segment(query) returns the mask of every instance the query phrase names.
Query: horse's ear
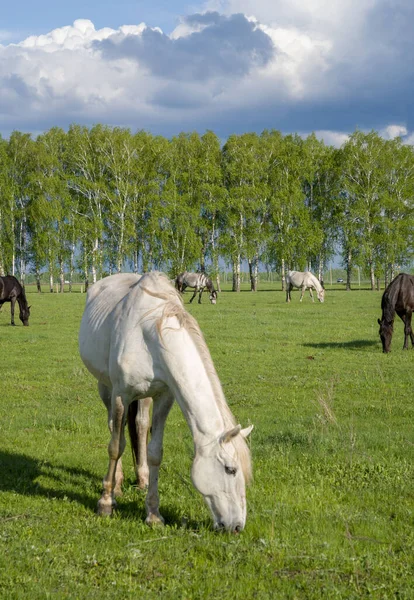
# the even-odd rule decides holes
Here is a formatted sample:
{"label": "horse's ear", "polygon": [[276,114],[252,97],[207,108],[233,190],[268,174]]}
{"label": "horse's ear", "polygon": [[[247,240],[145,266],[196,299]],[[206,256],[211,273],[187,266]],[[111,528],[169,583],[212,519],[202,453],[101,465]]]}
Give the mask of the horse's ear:
{"label": "horse's ear", "polygon": [[247,438],[250,434],[253,429],[254,425],[250,425],[250,426],[245,428],[240,431],[240,435],[241,434],[243,438]]}
{"label": "horse's ear", "polygon": [[381,325],[381,321],[378,317],[378,324]]}
{"label": "horse's ear", "polygon": [[233,437],[237,436],[241,431],[241,426],[240,424],[235,427],[221,435],[220,438],[220,443],[227,443],[231,441]]}

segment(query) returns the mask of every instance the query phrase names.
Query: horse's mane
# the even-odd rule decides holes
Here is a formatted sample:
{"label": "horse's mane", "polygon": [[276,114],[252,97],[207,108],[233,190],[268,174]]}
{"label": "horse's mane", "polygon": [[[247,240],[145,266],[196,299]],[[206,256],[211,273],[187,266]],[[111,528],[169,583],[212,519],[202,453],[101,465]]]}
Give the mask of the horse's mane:
{"label": "horse's mane", "polygon": [[21,285],[21,292],[20,296],[21,298],[24,302],[27,308],[27,304],[28,304],[25,292],[25,288],[24,285]]}
{"label": "horse's mane", "polygon": [[209,291],[214,292],[212,291],[216,291],[215,288],[214,284],[212,280],[209,276],[206,276],[207,288],[208,286]]}
{"label": "horse's mane", "polygon": [[[223,419],[226,430],[236,427],[236,421],[226,401],[225,396],[207,345],[197,322],[194,317],[185,310],[181,295],[172,285],[165,274],[158,272],[151,272],[142,277],[137,284],[142,290],[151,296],[165,300],[162,314],[156,322],[157,331],[162,339],[162,325],[168,317],[176,317],[179,323],[189,334],[196,347],[208,375],[218,407]],[[249,449],[245,440],[240,434],[231,439],[240,460],[246,482],[250,481],[252,477],[252,469]],[[149,288],[144,284],[149,279],[154,282],[156,290]]]}

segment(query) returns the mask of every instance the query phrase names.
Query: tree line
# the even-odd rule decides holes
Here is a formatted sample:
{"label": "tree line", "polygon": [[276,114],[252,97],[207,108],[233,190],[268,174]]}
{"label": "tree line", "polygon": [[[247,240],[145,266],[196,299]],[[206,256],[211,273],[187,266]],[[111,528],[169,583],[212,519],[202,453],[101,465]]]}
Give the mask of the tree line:
{"label": "tree line", "polygon": [[34,272],[39,289],[41,273],[48,272],[52,291],[54,279],[58,279],[62,292],[65,276],[71,282],[75,272],[80,272],[86,281],[93,282],[104,275],[130,269],[138,273],[160,268],[173,276],[184,270],[205,270],[219,281],[219,264],[231,265],[234,291],[239,291],[241,263],[247,261],[252,289],[256,290],[259,265],[281,273],[283,284],[286,270],[312,268],[321,279],[329,260],[339,251],[347,274],[346,286],[350,290],[352,268],[359,267],[370,277],[372,290],[379,279],[391,281],[397,269],[411,263],[413,251],[414,149],[399,139],[384,140],[378,133],[355,131],[340,149],[326,145],[313,134],[304,139],[295,134],[285,135],[275,130],[229,136],[223,146],[214,132],[181,134],[169,139],[142,131],[132,133],[129,129],[99,125],[90,128],[74,124],[67,130],[53,128],[34,139],[30,134],[14,131],[7,140],[0,138],[0,274],[16,274],[24,284],[27,273]]}

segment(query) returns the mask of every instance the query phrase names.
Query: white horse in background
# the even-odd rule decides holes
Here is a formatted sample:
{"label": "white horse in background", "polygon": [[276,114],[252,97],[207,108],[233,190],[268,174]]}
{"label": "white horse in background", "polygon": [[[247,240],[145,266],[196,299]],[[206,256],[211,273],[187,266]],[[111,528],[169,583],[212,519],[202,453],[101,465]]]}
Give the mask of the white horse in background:
{"label": "white horse in background", "polygon": [[[108,447],[109,465],[103,484],[103,492],[98,504],[98,514],[110,514],[116,505],[115,496],[120,489],[122,474],[120,459],[125,447],[124,427],[130,406],[138,402],[139,408],[135,410],[142,453],[148,452],[149,482],[146,504],[148,524],[165,522],[159,512],[158,479],[163,449],[163,435],[166,419],[175,398],[189,426],[194,442],[194,458],[192,466],[192,480],[195,487],[203,496],[212,514],[215,528],[235,532],[244,529],[246,517],[246,496],[245,487],[251,476],[250,452],[245,440],[253,426],[243,429],[235,421],[228,406],[208,349],[198,325],[194,318],[185,311],[179,294],[163,274],[152,272],[141,277],[134,274],[118,274],[107,277],[90,287],[79,333],[79,346],[82,359],[89,371],[96,377],[101,397],[107,407],[111,439]],[[149,424],[150,397],[154,399],[151,439],[146,449],[146,434]],[[145,482],[145,460],[141,460],[141,484]]]}
{"label": "white horse in background", "polygon": [[300,302],[302,302],[305,290],[308,289],[313,303],[314,299],[312,289],[315,289],[317,293],[317,297],[320,302],[324,302],[325,290],[315,275],[310,272],[289,271],[286,277],[286,301],[290,303],[291,297],[291,290],[295,287],[301,289]]}

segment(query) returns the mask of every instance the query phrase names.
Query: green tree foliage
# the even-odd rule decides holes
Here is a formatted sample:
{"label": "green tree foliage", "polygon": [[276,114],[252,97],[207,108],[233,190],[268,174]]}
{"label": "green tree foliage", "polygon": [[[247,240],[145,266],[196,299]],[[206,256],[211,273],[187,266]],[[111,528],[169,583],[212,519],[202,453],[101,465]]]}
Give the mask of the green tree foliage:
{"label": "green tree foliage", "polygon": [[352,265],[357,265],[370,274],[372,289],[380,276],[390,281],[398,269],[409,264],[413,257],[414,181],[414,150],[400,140],[384,140],[376,132],[364,133],[357,130],[339,150],[328,146],[312,135],[304,139],[297,135],[284,135],[274,130],[230,136],[223,146],[214,132],[181,134],[170,139],[140,131],[132,133],[129,129],[99,125],[89,128],[74,124],[67,132],[55,127],[33,140],[30,135],[14,131],[8,140],[0,139],[0,273],[17,273],[24,282],[27,265],[34,271],[40,287],[40,272],[48,271],[52,291],[54,277],[59,276],[61,291],[67,272],[71,280],[76,267],[92,282],[102,275],[130,268],[137,270],[164,269],[174,276],[182,270],[205,270],[218,279],[220,262],[233,265],[233,290],[240,291],[240,271],[244,260],[249,265],[251,289],[256,290],[258,263],[280,270],[283,278],[286,269],[316,268],[321,278],[327,262],[339,248],[347,267],[349,288]]}
{"label": "green tree foliage", "polygon": [[4,275],[12,270],[14,242],[13,237],[13,213],[14,205],[11,188],[10,171],[8,149],[8,142],[0,137],[0,276]]}

